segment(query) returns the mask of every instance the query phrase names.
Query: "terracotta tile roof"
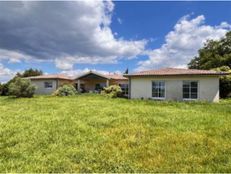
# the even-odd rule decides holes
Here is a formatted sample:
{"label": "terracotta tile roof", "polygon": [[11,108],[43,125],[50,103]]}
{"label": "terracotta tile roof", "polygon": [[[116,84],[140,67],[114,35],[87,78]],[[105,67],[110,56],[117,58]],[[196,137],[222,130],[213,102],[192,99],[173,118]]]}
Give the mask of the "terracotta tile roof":
{"label": "terracotta tile roof", "polygon": [[50,75],[42,75],[38,76],[26,77],[29,79],[33,79],[31,80],[36,79],[58,79],[69,80],[73,80],[71,78],[62,74],[52,74],[54,75],[48,74]]}
{"label": "terracotta tile roof", "polygon": [[108,75],[104,75],[106,76],[110,79],[119,80],[127,80],[127,78],[122,75],[118,74],[106,74]]}
{"label": "terracotta tile roof", "polygon": [[163,76],[180,75],[227,75],[228,73],[212,71],[213,70],[201,70],[191,69],[173,68],[165,68],[161,69],[145,71],[136,72],[131,74],[127,74],[123,75],[126,77],[127,76]]}

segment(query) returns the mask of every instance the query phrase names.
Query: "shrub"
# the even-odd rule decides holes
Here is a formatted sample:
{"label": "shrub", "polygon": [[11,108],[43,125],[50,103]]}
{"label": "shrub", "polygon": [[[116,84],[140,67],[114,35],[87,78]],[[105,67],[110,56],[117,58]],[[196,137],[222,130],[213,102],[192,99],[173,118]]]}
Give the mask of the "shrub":
{"label": "shrub", "polygon": [[9,85],[8,89],[9,91],[9,95],[11,95],[17,97],[33,97],[35,90],[36,89],[34,85],[31,84],[30,80],[26,79],[23,79],[19,77],[18,77],[13,80],[15,81],[12,81]]}
{"label": "shrub", "polygon": [[112,98],[114,98],[122,96],[122,91],[120,87],[121,86],[116,85],[112,85],[108,87],[106,87],[104,88],[102,92],[101,90],[101,93],[102,95],[106,95]]}
{"label": "shrub", "polygon": [[220,78],[220,97],[222,98],[231,97],[231,69],[227,66],[223,66],[218,68],[212,69],[219,72],[225,72],[230,73],[230,75],[222,76]]}
{"label": "shrub", "polygon": [[0,95],[3,96],[8,96],[9,94],[9,87],[10,83],[14,82],[16,77],[13,78],[6,83],[1,84],[0,87]]}
{"label": "shrub", "polygon": [[69,85],[64,85],[60,87],[53,93],[53,95],[58,96],[72,96],[77,94],[77,92],[75,88],[73,87],[75,86]]}

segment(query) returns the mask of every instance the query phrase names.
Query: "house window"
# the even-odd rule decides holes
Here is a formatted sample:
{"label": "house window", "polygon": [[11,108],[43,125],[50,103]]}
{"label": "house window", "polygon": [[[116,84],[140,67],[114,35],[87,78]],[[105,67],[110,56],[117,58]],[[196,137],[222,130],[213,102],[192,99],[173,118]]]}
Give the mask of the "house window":
{"label": "house window", "polygon": [[44,82],[44,87],[47,88],[53,88],[53,83],[51,82]]}
{"label": "house window", "polygon": [[96,84],[95,86],[95,90],[101,90],[102,89],[100,85],[101,84]]}
{"label": "house window", "polygon": [[120,88],[121,86],[122,93],[124,96],[128,96],[128,84],[119,84]]}
{"label": "house window", "polygon": [[104,83],[97,83],[99,84],[95,84],[95,90],[99,91],[103,89],[105,86],[106,88],[106,84]]}
{"label": "house window", "polygon": [[163,81],[153,81],[152,84],[152,97],[155,98],[160,99],[164,99],[165,97],[165,82]]}
{"label": "house window", "polygon": [[183,81],[183,99],[197,99],[198,97],[198,82],[196,81]]}

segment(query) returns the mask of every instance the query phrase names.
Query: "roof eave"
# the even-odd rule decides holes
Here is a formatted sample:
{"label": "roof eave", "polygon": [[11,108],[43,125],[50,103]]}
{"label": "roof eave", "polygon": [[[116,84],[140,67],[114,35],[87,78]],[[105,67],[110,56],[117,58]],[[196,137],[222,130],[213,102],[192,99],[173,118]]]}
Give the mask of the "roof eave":
{"label": "roof eave", "polygon": [[144,74],[146,75],[140,74],[141,75],[137,74],[132,74],[122,75],[125,77],[136,77],[151,76],[219,76],[228,75],[231,73],[220,73],[216,74]]}

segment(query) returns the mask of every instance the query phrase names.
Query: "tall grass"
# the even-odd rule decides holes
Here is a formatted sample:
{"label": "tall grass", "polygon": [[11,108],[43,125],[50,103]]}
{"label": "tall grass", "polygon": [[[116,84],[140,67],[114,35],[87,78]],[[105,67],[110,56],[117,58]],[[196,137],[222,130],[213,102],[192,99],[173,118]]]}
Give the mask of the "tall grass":
{"label": "tall grass", "polygon": [[13,99],[5,97],[0,97],[0,172],[231,172],[231,100],[225,100],[218,103],[201,103],[165,102],[117,99],[111,99],[96,95],[81,95],[74,97],[58,97],[40,96],[29,99]]}

